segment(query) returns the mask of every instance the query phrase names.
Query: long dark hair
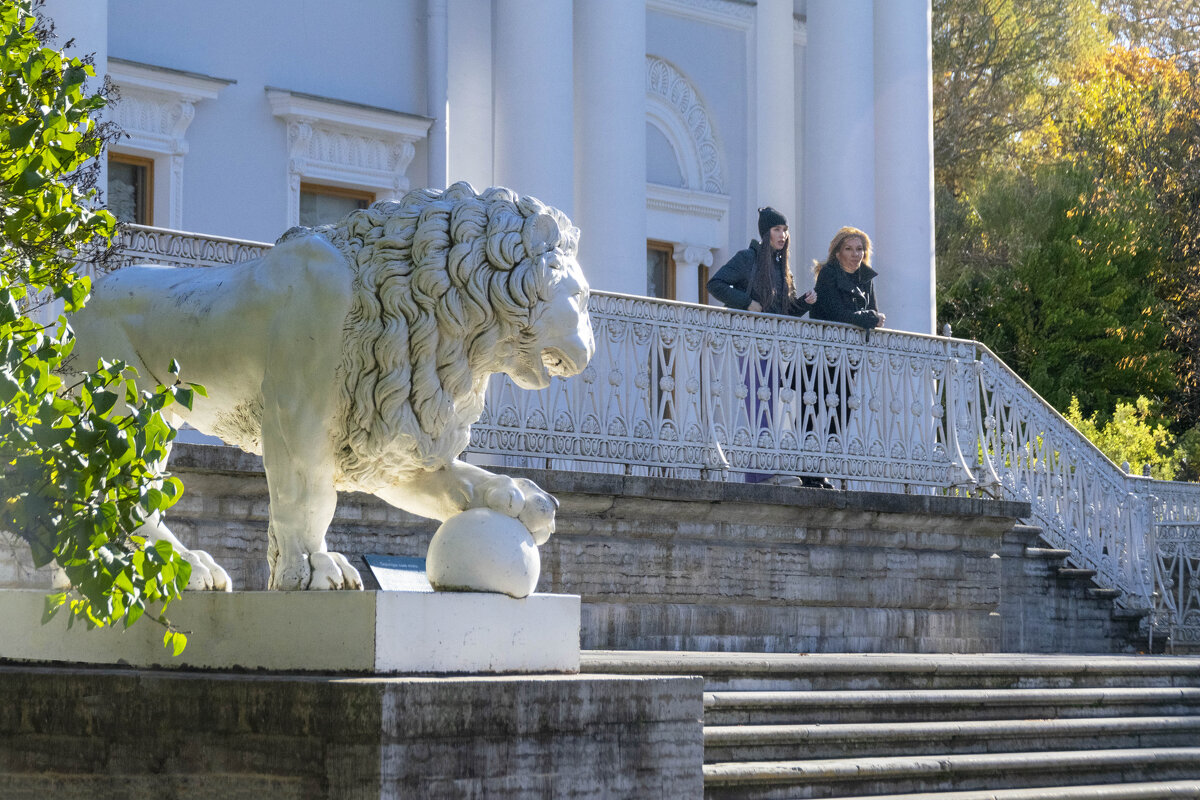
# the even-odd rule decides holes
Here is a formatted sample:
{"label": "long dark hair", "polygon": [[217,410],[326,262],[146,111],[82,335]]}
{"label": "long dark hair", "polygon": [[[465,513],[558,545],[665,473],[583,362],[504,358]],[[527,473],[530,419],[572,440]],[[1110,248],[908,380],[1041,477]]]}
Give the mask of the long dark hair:
{"label": "long dark hair", "polygon": [[774,276],[775,271],[774,256],[769,239],[765,238],[758,246],[756,268],[749,285],[749,293],[751,298],[759,302],[765,313],[785,313],[789,303],[796,295],[794,283],[789,264],[789,250],[786,246],[782,251],[782,263],[784,279],[784,292],[779,292]]}

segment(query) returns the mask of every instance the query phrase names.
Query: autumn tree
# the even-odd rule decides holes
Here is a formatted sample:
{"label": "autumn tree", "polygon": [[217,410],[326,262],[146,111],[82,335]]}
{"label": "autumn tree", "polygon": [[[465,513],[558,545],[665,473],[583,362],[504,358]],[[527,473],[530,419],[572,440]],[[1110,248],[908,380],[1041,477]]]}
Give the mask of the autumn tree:
{"label": "autumn tree", "polygon": [[953,197],[991,165],[1011,159],[1025,133],[1036,130],[1060,111],[1066,97],[1061,75],[1101,50],[1106,39],[1105,20],[1092,0],[932,0],[934,135],[935,174],[939,187]]}
{"label": "autumn tree", "polygon": [[1101,0],[1100,4],[1108,19],[1108,26],[1118,44],[1128,49],[1144,48],[1150,56],[1171,60],[1184,69],[1193,69],[1200,65],[1200,5],[1194,0]]}

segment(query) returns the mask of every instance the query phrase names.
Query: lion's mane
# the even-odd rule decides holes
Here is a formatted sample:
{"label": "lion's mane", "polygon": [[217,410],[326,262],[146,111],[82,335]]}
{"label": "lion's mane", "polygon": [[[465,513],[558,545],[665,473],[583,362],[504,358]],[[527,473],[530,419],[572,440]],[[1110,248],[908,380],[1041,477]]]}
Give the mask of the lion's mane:
{"label": "lion's mane", "polygon": [[322,234],[343,253],[354,275],[352,307],[346,321],[339,373],[338,484],[369,491],[384,485],[397,476],[442,467],[467,447],[470,425],[478,419],[494,357],[517,350],[535,337],[530,312],[549,295],[560,260],[546,256],[554,251],[574,256],[579,234],[562,212],[500,187],[477,194],[469,184],[460,182],[443,191],[425,189],[409,192],[399,202],[385,201],[354,212],[335,225],[289,230],[280,240],[313,232]]}

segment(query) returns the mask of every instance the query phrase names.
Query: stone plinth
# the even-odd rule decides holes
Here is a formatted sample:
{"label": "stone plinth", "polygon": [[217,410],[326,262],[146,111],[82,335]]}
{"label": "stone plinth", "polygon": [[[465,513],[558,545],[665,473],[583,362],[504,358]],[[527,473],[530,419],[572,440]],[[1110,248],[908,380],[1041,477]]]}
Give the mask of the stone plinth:
{"label": "stone plinth", "polygon": [[121,800],[164,796],[178,800],[295,800],[449,799],[617,798],[697,798],[702,796],[702,679],[690,677],[578,676],[375,677],[221,674],[195,672],[12,666],[0,666],[0,796],[8,800]]}
{"label": "stone plinth", "polygon": [[162,629],[147,618],[127,630],[88,631],[80,624],[67,631],[65,613],[44,626],[40,624],[44,592],[33,590],[0,590],[0,660],[155,666],[379,673],[504,673],[577,672],[579,661],[580,603],[576,596],[539,594],[518,600],[499,594],[378,591],[187,593],[169,608],[168,617],[190,637],[186,650],[177,659],[162,647]]}

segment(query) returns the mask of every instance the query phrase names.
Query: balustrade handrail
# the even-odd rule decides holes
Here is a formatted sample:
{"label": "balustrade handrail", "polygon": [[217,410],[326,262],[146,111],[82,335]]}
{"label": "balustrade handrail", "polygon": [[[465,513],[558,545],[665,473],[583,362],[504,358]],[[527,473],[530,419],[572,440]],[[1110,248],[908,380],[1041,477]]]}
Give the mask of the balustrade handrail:
{"label": "balustrade handrail", "polygon": [[[1156,524],[1200,522],[1200,485],[1127,475],[983,344],[970,340],[889,330],[864,331],[853,326],[596,291],[589,304],[597,340],[596,356],[582,374],[539,392],[521,392],[503,375],[492,378],[483,416],[473,428],[469,455],[517,465],[717,480],[750,480],[769,475],[819,475],[841,481],[845,488],[917,493],[980,494],[1030,502],[1033,523],[1053,546],[1071,550],[1074,564],[1095,571],[1098,584],[1123,591],[1119,603],[1134,608],[1162,607],[1164,570],[1154,548]],[[260,254],[272,245],[129,225],[120,240],[126,263],[136,258],[193,266],[227,263]]]}

